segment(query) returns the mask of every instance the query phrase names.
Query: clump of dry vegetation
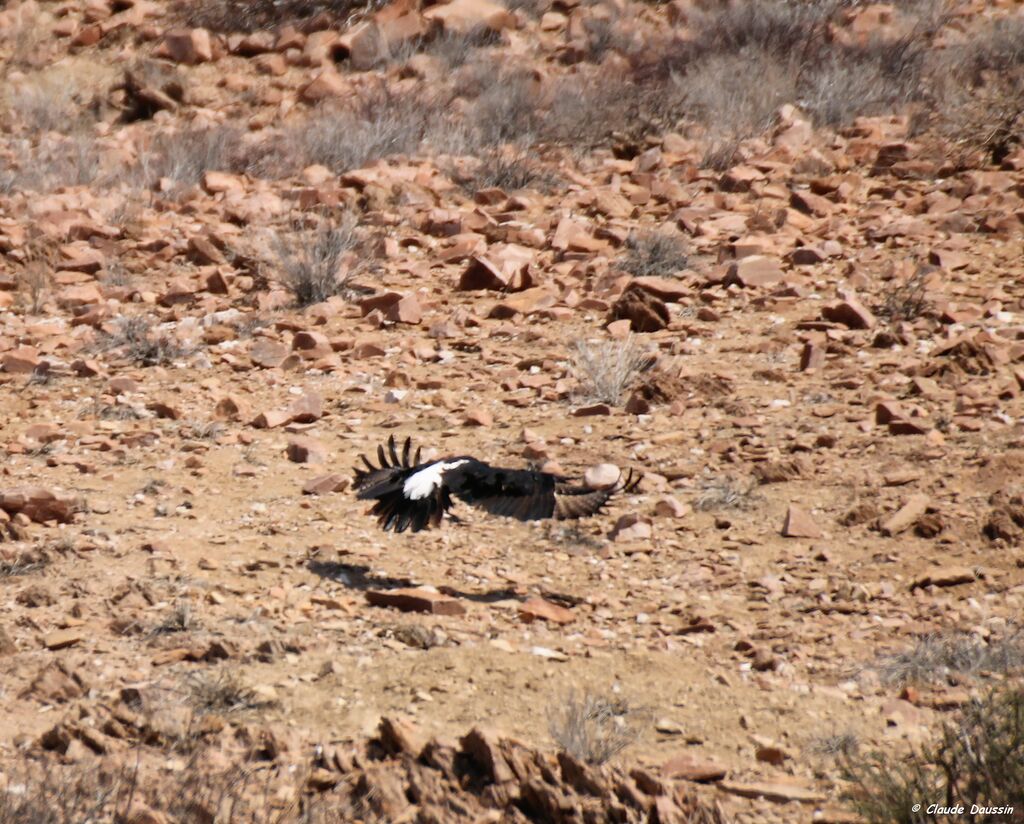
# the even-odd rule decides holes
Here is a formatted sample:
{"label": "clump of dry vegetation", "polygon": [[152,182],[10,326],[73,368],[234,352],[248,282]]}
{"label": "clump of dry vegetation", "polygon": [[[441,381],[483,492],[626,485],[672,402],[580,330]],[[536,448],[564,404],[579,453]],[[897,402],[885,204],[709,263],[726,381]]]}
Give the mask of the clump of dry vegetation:
{"label": "clump of dry vegetation", "polygon": [[1024,669],[1024,640],[1019,631],[1014,630],[1002,636],[985,641],[975,636],[964,633],[936,633],[920,637],[911,649],[883,656],[874,664],[883,683],[892,685],[921,684],[934,683],[956,677],[975,675],[981,672],[1007,674]]}
{"label": "clump of dry vegetation", "polygon": [[194,351],[192,347],[165,332],[155,329],[153,321],[143,316],[128,316],[117,319],[114,331],[106,335],[95,344],[102,350],[117,350],[125,356],[142,366],[153,366],[170,364],[179,359],[186,357]]}
{"label": "clump of dry vegetation", "polygon": [[641,373],[651,366],[651,357],[641,347],[633,335],[622,341],[576,341],[572,364],[572,372],[578,383],[578,396],[586,402],[596,402],[618,405],[637,381]]}
{"label": "clump of dry vegetation", "polygon": [[224,33],[249,33],[261,30],[271,30],[287,24],[298,25],[316,18],[321,18],[336,23],[350,21],[359,16],[369,14],[386,4],[380,0],[185,0],[178,4],[179,14],[188,25],[206,28],[212,31]]}
{"label": "clump of dry vegetation", "polygon": [[271,239],[271,247],[275,257],[274,266],[281,282],[293,293],[297,305],[304,307],[321,302],[335,295],[346,293],[351,279],[360,269],[360,260],[346,260],[346,255],[360,245],[356,219],[351,214],[344,214],[335,222],[325,215],[313,228],[306,228],[301,221],[294,221],[288,233],[276,232]]}
{"label": "clump of dry vegetation", "polygon": [[605,763],[635,742],[639,736],[639,730],[634,722],[641,714],[624,699],[585,692],[581,695],[571,690],[565,700],[549,710],[549,732],[560,748],[577,759],[589,764],[599,765]]}
{"label": "clump of dry vegetation", "polygon": [[1024,795],[1024,693],[1018,685],[970,702],[954,720],[944,723],[936,740],[909,753],[875,752],[866,756],[842,758],[841,762],[846,779],[852,783],[850,801],[864,820],[884,824],[916,824],[936,819],[926,808],[931,802],[950,807],[962,806],[964,810],[955,820],[973,823],[1006,821],[1013,813],[1005,807],[1017,806]]}
{"label": "clump of dry vegetation", "polygon": [[654,276],[661,277],[674,275],[687,266],[688,256],[683,239],[676,233],[668,231],[650,231],[641,233],[633,233],[627,239],[625,245],[626,250],[619,263],[623,269],[636,277]]}
{"label": "clump of dry vegetation", "polygon": [[710,512],[718,510],[738,509],[743,510],[753,508],[762,498],[756,491],[756,482],[752,481],[745,484],[731,477],[722,476],[711,478],[701,479],[701,490],[694,500],[694,509],[704,512]]}
{"label": "clump of dry vegetation", "polygon": [[191,675],[183,681],[188,703],[198,715],[213,713],[222,714],[267,706],[267,702],[259,698],[255,691],[241,681],[232,671],[220,669],[210,673],[201,671]]}

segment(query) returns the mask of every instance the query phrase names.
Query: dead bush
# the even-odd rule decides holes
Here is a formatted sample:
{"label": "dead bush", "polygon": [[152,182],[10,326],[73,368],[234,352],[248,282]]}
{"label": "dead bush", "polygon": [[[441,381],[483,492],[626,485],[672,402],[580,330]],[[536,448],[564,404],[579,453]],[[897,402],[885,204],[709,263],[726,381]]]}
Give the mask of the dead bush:
{"label": "dead bush", "polygon": [[925,314],[932,304],[927,294],[928,280],[935,268],[927,266],[919,266],[911,276],[886,289],[883,301],[874,311],[878,316],[892,323],[903,321],[913,321]]}
{"label": "dead bush", "polygon": [[641,733],[635,723],[640,713],[622,698],[599,695],[588,691],[580,695],[571,690],[564,700],[550,709],[548,714],[550,734],[560,748],[577,759],[593,765],[603,764],[635,742]]}
{"label": "dead bush", "polygon": [[538,93],[538,83],[530,72],[518,70],[505,70],[494,73],[471,105],[466,116],[466,122],[476,146],[490,148],[507,143],[532,143],[541,132],[542,117]]}
{"label": "dead bush", "polygon": [[275,147],[268,148],[259,160],[255,170],[262,174],[286,176],[312,164],[321,164],[339,174],[364,167],[389,156],[411,154],[418,150],[426,137],[438,133],[445,116],[441,104],[428,97],[393,93],[382,86],[366,90],[347,103],[324,105],[305,123],[288,131]]}
{"label": "dead bush", "polygon": [[668,231],[649,231],[630,234],[625,243],[626,251],[618,263],[623,269],[636,277],[656,276],[661,277],[674,275],[687,266],[688,257],[683,239],[676,233]]}
{"label": "dead bush", "polygon": [[502,35],[486,26],[476,26],[465,32],[445,31],[422,44],[421,50],[425,53],[440,59],[448,70],[456,69],[464,65],[472,59],[480,49],[500,44]]}
{"label": "dead bush", "polygon": [[154,329],[154,323],[144,316],[129,316],[120,318],[116,322],[116,329],[99,340],[96,345],[100,350],[117,350],[123,355],[143,366],[167,365],[192,353],[193,349],[174,337]]}
{"label": "dead bush", "polygon": [[28,548],[9,553],[0,553],[0,578],[17,577],[43,571],[51,562],[51,556],[43,548]]}
{"label": "dead bush", "polygon": [[141,752],[139,756],[121,764],[90,760],[69,765],[24,761],[15,769],[5,770],[5,782],[0,791],[0,824],[75,824],[140,821],[215,822],[219,824],[338,824],[352,819],[326,801],[304,793],[305,772],[274,767],[257,770],[235,767],[210,771],[199,757],[190,758],[183,768],[171,771],[157,770],[144,764]]}
{"label": "dead bush", "polygon": [[268,706],[268,702],[260,699],[254,691],[246,685],[232,671],[225,669],[218,669],[211,673],[202,671],[191,674],[184,679],[183,687],[188,705],[199,715],[212,713],[223,714],[245,710],[262,708]]}
{"label": "dead bush", "polygon": [[1017,805],[1024,794],[1024,691],[1017,685],[972,701],[952,720],[943,724],[936,740],[905,754],[888,750],[863,757],[847,757],[840,760],[845,778],[853,784],[849,797],[854,807],[864,820],[882,824],[920,824],[938,819],[924,805],[937,802],[948,807],[962,807],[964,811],[955,820],[975,824],[1006,821],[1016,814],[1006,806]]}
{"label": "dead bush", "polygon": [[276,232],[272,237],[271,247],[275,257],[275,268],[280,274],[280,280],[293,294],[298,306],[307,306],[324,301],[334,295],[347,294],[351,278],[361,269],[359,260],[345,260],[346,254],[360,245],[356,219],[349,214],[345,214],[335,223],[325,216],[312,228],[307,228],[300,222],[294,220],[288,232]]}
{"label": "dead bush", "polygon": [[176,133],[159,133],[150,148],[141,153],[135,172],[141,186],[152,188],[162,179],[169,179],[172,183],[176,192],[199,184],[207,171],[245,171],[249,165],[242,139],[244,131],[232,126],[220,126],[211,128],[192,129]]}
{"label": "dead bush", "polygon": [[890,53],[883,50],[837,51],[813,66],[802,71],[799,77],[798,103],[818,124],[838,127],[850,123],[857,117],[895,111],[905,104],[920,99],[921,52],[914,52],[919,59],[904,61],[897,44]]}
{"label": "dead bush", "polygon": [[336,23],[342,23],[361,15],[369,14],[386,4],[380,0],[187,0],[178,5],[179,14],[189,26],[202,27],[218,33],[249,33],[260,30],[274,30],[288,24],[299,25],[317,18]]}
{"label": "dead bush", "polygon": [[1013,630],[1005,635],[985,641],[965,633],[939,633],[921,636],[909,650],[881,656],[874,665],[882,682],[889,685],[925,684],[946,681],[983,672],[1009,674],[1024,669],[1024,639],[1019,631]]}
{"label": "dead bush", "polygon": [[557,177],[535,161],[530,152],[520,149],[502,150],[497,148],[483,151],[468,174],[460,173],[453,169],[449,170],[455,181],[472,196],[483,189],[498,188],[506,192],[512,192],[531,187],[550,192],[559,182]]}
{"label": "dead bush", "polygon": [[634,337],[631,335],[623,341],[577,341],[572,362],[572,372],[578,384],[577,395],[586,402],[618,405],[637,381],[641,373],[651,366],[651,356],[643,351]]}
{"label": "dead bush", "polygon": [[742,483],[731,477],[702,478],[700,485],[702,489],[695,499],[693,505],[696,510],[706,512],[720,510],[737,509],[744,510],[754,508],[762,498],[756,491],[756,482]]}

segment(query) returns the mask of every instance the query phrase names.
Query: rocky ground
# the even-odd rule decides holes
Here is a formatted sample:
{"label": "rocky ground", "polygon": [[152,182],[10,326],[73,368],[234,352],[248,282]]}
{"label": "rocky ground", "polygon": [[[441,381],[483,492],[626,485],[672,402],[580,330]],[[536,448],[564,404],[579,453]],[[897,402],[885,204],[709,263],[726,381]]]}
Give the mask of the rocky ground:
{"label": "rocky ground", "polygon": [[[8,790],[0,821],[81,821],[68,798],[95,797],[133,822],[232,820],[231,798],[289,821],[300,801],[308,820],[453,821],[506,820],[853,821],[836,756],[919,744],[958,707],[1014,672],[1014,621],[1024,607],[1024,153],[1020,141],[1024,19],[1015,3],[714,5],[453,0],[449,4],[233,3],[161,4],[145,0],[33,1],[0,5],[0,447],[0,576],[0,754]],[[641,488],[586,522],[526,524],[457,509],[463,522],[416,534],[382,534],[349,489],[352,465],[392,434],[430,451],[578,474],[601,462],[642,472]],[[972,667],[921,650],[937,637],[965,645]],[[182,786],[206,787],[183,812]]]}

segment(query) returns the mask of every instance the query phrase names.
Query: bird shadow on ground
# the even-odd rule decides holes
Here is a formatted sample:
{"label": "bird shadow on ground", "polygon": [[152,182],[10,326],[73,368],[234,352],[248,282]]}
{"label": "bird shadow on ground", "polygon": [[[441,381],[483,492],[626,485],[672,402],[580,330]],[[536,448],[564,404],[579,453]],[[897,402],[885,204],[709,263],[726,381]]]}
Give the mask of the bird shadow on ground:
{"label": "bird shadow on ground", "polygon": [[[306,567],[315,575],[341,584],[347,588],[356,591],[397,589],[418,586],[410,579],[376,575],[370,572],[368,566],[309,559]],[[518,590],[508,587],[482,592],[465,592],[449,586],[441,586],[436,589],[443,594],[479,603],[491,603],[504,600],[525,600],[525,594]]]}

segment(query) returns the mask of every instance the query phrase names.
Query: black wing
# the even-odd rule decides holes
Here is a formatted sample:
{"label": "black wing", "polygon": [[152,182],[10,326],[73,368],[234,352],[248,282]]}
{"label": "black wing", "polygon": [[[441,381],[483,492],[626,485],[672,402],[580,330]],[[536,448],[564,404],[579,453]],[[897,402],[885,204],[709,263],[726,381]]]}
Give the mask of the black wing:
{"label": "black wing", "polygon": [[430,462],[420,463],[420,448],[411,456],[411,438],[406,438],[399,456],[393,435],[387,440],[387,452],[383,445],[379,445],[377,451],[379,466],[375,466],[364,456],[360,456],[366,468],[355,467],[353,487],[357,492],[357,498],[376,501],[369,513],[377,517],[379,525],[386,531],[392,529],[397,532],[402,532],[409,528],[416,533],[430,525],[439,525],[444,513],[453,504],[448,491],[442,484],[430,495],[414,500],[407,497],[404,490],[405,481],[419,470],[430,466]]}
{"label": "black wing", "polygon": [[446,473],[445,482],[450,491],[468,504],[481,508],[492,514],[516,518],[523,521],[548,518],[563,519],[575,519],[596,514],[616,493],[633,491],[641,480],[630,472],[627,477],[608,488],[594,488],[583,484],[575,485],[554,474],[528,470],[518,470],[495,467],[476,461],[471,461]]}

